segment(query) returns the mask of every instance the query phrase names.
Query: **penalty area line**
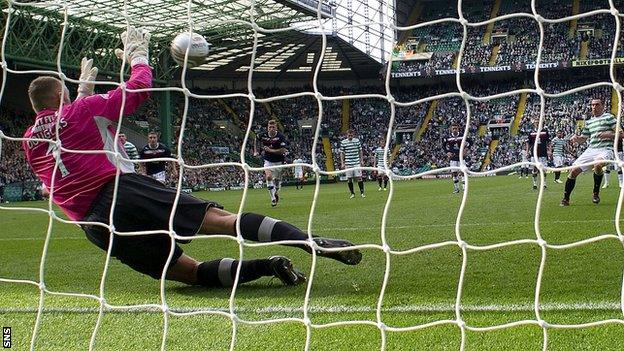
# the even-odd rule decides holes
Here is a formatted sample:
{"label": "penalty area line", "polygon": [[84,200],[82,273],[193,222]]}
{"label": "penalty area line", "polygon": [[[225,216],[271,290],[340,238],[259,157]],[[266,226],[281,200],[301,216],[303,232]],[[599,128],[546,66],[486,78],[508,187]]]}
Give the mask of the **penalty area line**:
{"label": "penalty area line", "polygon": [[[509,225],[533,225],[535,221],[509,221],[507,222],[484,222],[462,223],[461,222],[460,227],[491,227]],[[455,222],[451,223],[423,224],[401,225],[392,225],[386,226],[386,229],[398,229],[421,228],[450,227],[455,227]],[[614,222],[614,219],[588,219],[586,220],[564,220],[540,221],[540,224],[562,224],[585,223],[593,223]],[[369,230],[373,229],[378,230],[378,226],[373,227],[351,227],[321,228],[315,228],[313,232],[325,232],[348,231]],[[21,241],[44,240],[46,237],[31,237],[9,238],[0,238],[0,242],[5,241]],[[82,236],[63,236],[59,237],[52,236],[51,240],[81,240],[85,238]]]}
{"label": "penalty area line", "polygon": [[[540,311],[590,311],[607,310],[611,311],[622,310],[619,302],[587,302],[585,303],[545,303],[540,306]],[[387,313],[434,313],[455,312],[455,306],[451,304],[415,304],[413,305],[397,306],[382,308],[380,312]],[[534,304],[488,304],[484,305],[465,305],[461,306],[461,312],[534,312]],[[358,306],[332,305],[330,306],[316,306],[309,309],[311,313],[372,313],[378,311],[373,306]],[[235,313],[254,313],[258,314],[277,313],[302,313],[304,308],[293,306],[271,306],[259,308],[239,307],[235,309]],[[45,313],[60,313],[79,314],[98,313],[100,308],[75,307],[57,308],[44,308]],[[133,308],[128,310],[106,309],[105,313],[128,313],[132,314],[143,313],[163,313],[161,309],[152,307],[137,308],[130,305],[122,307]],[[187,313],[204,311],[209,312],[229,312],[229,309],[221,308],[210,309],[192,308],[170,308],[170,312]],[[0,313],[37,313],[38,309],[33,307],[6,307],[0,309]]]}

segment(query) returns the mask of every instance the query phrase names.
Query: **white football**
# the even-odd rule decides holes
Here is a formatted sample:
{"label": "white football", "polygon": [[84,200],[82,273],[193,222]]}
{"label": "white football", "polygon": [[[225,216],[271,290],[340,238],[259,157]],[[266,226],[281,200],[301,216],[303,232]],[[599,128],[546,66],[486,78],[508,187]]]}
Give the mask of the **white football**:
{"label": "white football", "polygon": [[205,63],[205,60],[209,52],[209,44],[202,35],[195,33],[192,34],[192,40],[189,40],[189,32],[179,33],[172,41],[170,48],[171,55],[175,62],[182,66],[183,66],[187,48],[190,46],[188,57],[188,62],[187,67],[191,68],[196,67]]}

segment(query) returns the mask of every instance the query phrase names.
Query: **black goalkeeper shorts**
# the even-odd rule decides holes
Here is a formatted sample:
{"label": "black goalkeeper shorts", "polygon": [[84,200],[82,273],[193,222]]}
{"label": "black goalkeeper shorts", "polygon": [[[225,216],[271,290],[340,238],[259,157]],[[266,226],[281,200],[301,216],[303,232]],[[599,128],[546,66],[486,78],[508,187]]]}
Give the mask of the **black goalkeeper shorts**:
{"label": "black goalkeeper shorts", "polygon": [[[150,177],[132,173],[120,175],[113,221],[115,232],[136,232],[140,231],[169,230],[169,220],[176,194],[176,190],[167,187]],[[148,275],[156,279],[160,278],[171,249],[171,240],[168,234],[150,234],[126,236],[114,234],[111,255],[135,270]],[[173,228],[178,236],[195,236],[200,229],[206,212],[210,207],[223,208],[218,203],[202,200],[181,192],[178,202],[173,224]],[[113,197],[114,179],[103,187],[82,221],[108,223]],[[88,239],[102,250],[108,250],[110,234],[107,228],[96,225],[81,225]],[[173,255],[170,266],[176,263],[184,251],[175,243]]]}

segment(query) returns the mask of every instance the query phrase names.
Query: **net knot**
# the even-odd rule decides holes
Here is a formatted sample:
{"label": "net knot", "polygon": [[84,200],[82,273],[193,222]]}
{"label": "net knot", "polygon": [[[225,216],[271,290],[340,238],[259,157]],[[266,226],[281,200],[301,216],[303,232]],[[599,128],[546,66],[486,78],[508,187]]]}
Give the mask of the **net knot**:
{"label": "net knot", "polygon": [[538,240],[537,238],[537,243],[540,247],[544,247],[548,244],[547,243],[544,239],[540,238]]}
{"label": "net knot", "polygon": [[377,327],[378,327],[380,331],[385,332],[387,329],[387,325],[384,323],[380,321],[377,323]]}
{"label": "net knot", "polygon": [[323,96],[321,92],[317,91],[316,91],[314,95],[316,99],[321,100],[323,99]]}
{"label": "net knot", "polygon": [[466,327],[466,322],[464,320],[460,319],[459,318],[456,322],[457,326],[461,329],[465,329]]}
{"label": "net knot", "polygon": [[615,17],[619,16],[620,13],[617,8],[611,8],[610,11],[611,15],[615,16]]}
{"label": "net knot", "polygon": [[543,96],[545,92],[541,87],[536,87],[536,89],[535,90],[538,95]]}
{"label": "net knot", "polygon": [[458,246],[463,250],[467,249],[468,243],[462,240],[461,240],[457,242]]}
{"label": "net knot", "polygon": [[540,319],[537,322],[540,327],[544,329],[546,329],[550,327],[549,323],[544,320]]}
{"label": "net knot", "polygon": [[396,100],[395,99],[393,95],[392,94],[388,94],[386,97],[387,101],[392,104],[394,104]]}
{"label": "net knot", "polygon": [[539,14],[535,14],[534,17],[537,22],[541,22],[540,23],[545,21],[545,18]]}
{"label": "net knot", "polygon": [[306,317],[302,319],[303,324],[307,327],[310,328],[312,326],[312,322],[310,318],[308,317]]}
{"label": "net knot", "polygon": [[460,94],[460,95],[463,100],[470,100],[470,94],[466,93],[468,92],[462,91]]}

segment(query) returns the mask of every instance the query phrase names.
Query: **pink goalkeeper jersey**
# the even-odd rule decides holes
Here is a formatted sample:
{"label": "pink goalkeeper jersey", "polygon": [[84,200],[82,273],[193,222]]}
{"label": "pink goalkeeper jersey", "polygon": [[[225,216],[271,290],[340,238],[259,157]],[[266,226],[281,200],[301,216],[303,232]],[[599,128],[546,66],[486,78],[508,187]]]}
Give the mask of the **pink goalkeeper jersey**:
{"label": "pink goalkeeper jersey", "polygon": [[[33,140],[26,140],[22,144],[28,162],[47,189],[52,188],[52,176],[55,165],[58,162],[54,185],[53,200],[71,220],[82,220],[102,186],[114,178],[116,173],[114,156],[106,153],[79,153],[59,150],[55,143]],[[63,148],[71,150],[103,150],[114,151],[115,122],[119,120],[122,103],[122,90],[118,88],[105,94],[100,94],[82,98],[64,106],[59,118],[59,111],[47,109],[37,114],[34,124],[25,131],[24,138],[30,138],[56,140],[56,122],[59,120],[59,137]],[[137,64],[132,69],[131,77],[126,83],[127,89],[142,89],[152,87],[152,72],[150,66],[143,64]],[[149,92],[132,93],[126,92],[124,115],[132,113],[141,103],[149,97]],[[121,161],[120,165],[121,173],[134,173],[133,163]],[[123,145],[119,144],[118,150],[125,155]]]}

